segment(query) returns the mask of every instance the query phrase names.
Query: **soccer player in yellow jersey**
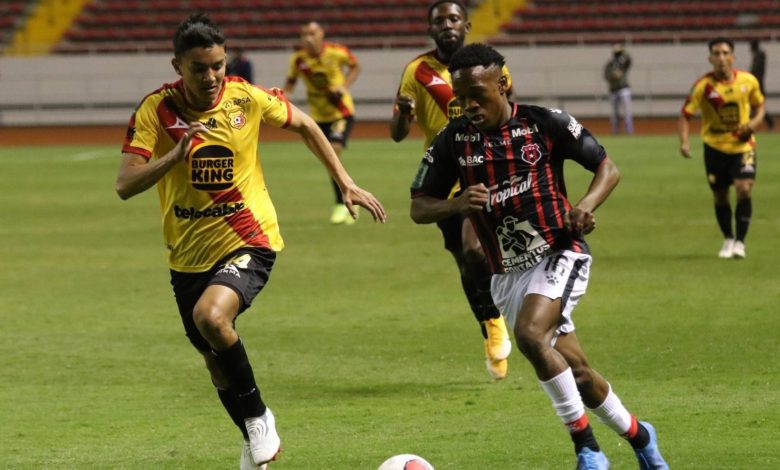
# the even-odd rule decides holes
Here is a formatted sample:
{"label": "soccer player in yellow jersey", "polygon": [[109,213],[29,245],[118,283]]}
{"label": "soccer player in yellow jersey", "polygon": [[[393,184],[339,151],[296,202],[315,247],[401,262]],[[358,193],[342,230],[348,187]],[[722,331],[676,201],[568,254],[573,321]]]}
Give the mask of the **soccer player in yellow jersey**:
{"label": "soccer player in yellow jersey", "polygon": [[[294,90],[298,78],[302,78],[306,88],[310,114],[320,127],[339,157],[346,145],[354,123],[354,103],[348,88],[356,81],[360,72],[360,66],[356,58],[346,46],[324,41],[324,30],[317,22],[309,22],[301,27],[301,47],[292,54],[284,90],[289,94]],[[350,216],[337,185],[333,182],[336,203],[330,219],[331,223],[351,225],[356,220]]]}
{"label": "soccer player in yellow jersey", "polygon": [[356,216],[354,204],[364,206],[377,220],[384,221],[384,209],[374,196],[354,184],[314,121],[287,101],[282,93],[264,89],[236,77],[225,77],[226,60],[225,37],[206,15],[193,15],[179,25],[173,39],[174,49],[173,68],[182,78],[147,95],[131,117],[116,182],[117,194],[125,200],[156,185],[162,210],[163,230],[174,293],[186,334],[195,348],[202,354],[221,402],[244,436],[241,458],[241,469],[264,468],[265,463],[274,459],[281,446],[273,415],[262,399],[243,343],[235,329],[235,319],[247,308],[267,282],[278,251],[284,246],[256,152],[261,122],[296,132],[324,165],[338,185],[351,216]]}
{"label": "soccer player in yellow jersey", "polygon": [[[415,119],[425,136],[424,148],[428,148],[436,135],[449,121],[461,115],[460,107],[454,98],[448,66],[450,57],[463,46],[465,38],[471,27],[465,6],[457,1],[442,0],[432,4],[428,11],[429,34],[436,44],[436,48],[415,58],[405,68],[397,94],[390,126],[391,136],[396,143],[406,138]],[[445,248],[451,252],[459,268],[463,290],[482,331],[488,373],[495,379],[503,379],[507,371],[507,358],[511,351],[511,345],[503,317],[494,305],[490,292],[490,274],[480,246],[471,223],[459,214],[437,222],[445,241]],[[508,70],[504,65],[503,72],[507,77],[511,88]]]}
{"label": "soccer player in yellow jersey", "polygon": [[[765,113],[764,98],[757,80],[751,73],[735,69],[734,42],[726,38],[715,38],[709,42],[709,60],[714,70],[696,81],[683,107],[678,123],[681,155],[686,158],[691,158],[689,139],[689,121],[696,112],[701,112],[701,135],[704,146],[704,158],[708,181],[713,194],[716,218],[725,240],[718,254],[720,258],[744,258],[746,254],[744,243],[752,213],[751,193],[757,170],[755,131],[763,121]],[[736,206],[734,210],[736,237],[732,228],[732,211],[728,189],[733,183],[736,194]]]}

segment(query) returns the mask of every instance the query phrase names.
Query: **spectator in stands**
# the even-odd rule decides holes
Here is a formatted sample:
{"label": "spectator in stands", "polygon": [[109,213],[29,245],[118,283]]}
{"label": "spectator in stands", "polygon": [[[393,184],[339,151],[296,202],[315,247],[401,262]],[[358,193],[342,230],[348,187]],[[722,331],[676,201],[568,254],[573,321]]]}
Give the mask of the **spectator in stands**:
{"label": "spectator in stands", "polygon": [[207,16],[197,13],[181,23],[175,33],[173,67],[181,80],[161,87],[146,96],[131,117],[122,149],[122,158],[116,181],[116,192],[125,200],[156,185],[163,216],[163,229],[173,290],[187,337],[202,356],[223,407],[244,436],[240,465],[241,470],[265,468],[264,463],[274,459],[281,446],[273,415],[262,399],[243,341],[237,333],[235,321],[265,286],[279,250],[284,248],[275,213],[257,157],[260,123],[287,129],[299,135],[339,185],[352,216],[357,216],[352,205],[362,205],[378,220],[385,221],[384,209],[374,196],[355,185],[314,120],[287,101],[283,93],[254,86],[242,80],[226,76],[225,36]]}
{"label": "spectator in stands", "polygon": [[[452,93],[451,77],[447,68],[451,56],[462,47],[471,26],[466,8],[458,1],[442,0],[434,3],[429,7],[427,20],[429,34],[435,43],[436,48],[418,56],[405,67],[397,94],[390,126],[391,137],[398,143],[407,137],[414,119],[425,135],[424,150],[430,145],[436,135],[449,121],[461,115],[461,109]],[[506,375],[511,345],[504,319],[494,304],[490,292],[490,273],[470,221],[457,214],[437,222],[444,239],[444,246],[453,256],[459,269],[462,287],[474,316],[479,323],[484,342],[487,371],[494,379],[503,379]],[[509,81],[506,93],[511,93],[511,79],[505,67],[504,71]],[[457,192],[457,185],[452,192]]]}
{"label": "spectator in stands", "polygon": [[612,56],[605,66],[604,71],[604,78],[607,82],[609,87],[609,95],[611,107],[611,125],[613,134],[620,134],[620,123],[623,122],[623,129],[626,134],[633,134],[633,128],[632,104],[630,87],[628,81],[628,72],[632,64],[631,58],[624,48],[623,44],[618,43],[613,45],[613,52]]}
{"label": "spectator in stands", "polygon": [[[761,92],[766,96],[764,84],[764,80],[766,68],[766,52],[761,48],[758,40],[750,40],[750,48],[752,57],[751,60],[750,72],[755,76],[758,81]],[[772,130],[774,126],[774,122],[773,118],[768,111],[765,110],[764,122],[766,123],[768,129]]]}
{"label": "spectator in stands", "polygon": [[252,64],[245,55],[243,48],[235,48],[233,57],[227,65],[227,69],[226,74],[230,76],[238,76],[251,83],[253,83],[253,68]]}
{"label": "spectator in stands", "polygon": [[[719,37],[709,41],[709,60],[713,70],[695,82],[683,106],[678,122],[681,155],[686,158],[691,158],[689,139],[689,121],[697,112],[701,112],[702,122],[700,131],[704,147],[704,160],[708,181],[713,195],[716,219],[724,238],[719,254],[719,258],[744,258],[746,254],[744,242],[752,215],[752,202],[751,195],[757,169],[755,131],[764,119],[764,98],[757,79],[751,74],[734,68],[735,55],[733,40]],[[736,238],[732,226],[732,210],[729,194],[731,184],[735,187],[736,203],[734,214],[736,230]]]}
{"label": "spectator in stands", "polygon": [[[284,90],[288,94],[292,93],[299,77],[303,78],[306,88],[310,114],[321,128],[339,157],[346,145],[354,123],[354,104],[349,88],[359,76],[360,66],[356,58],[346,46],[324,41],[324,30],[318,23],[313,21],[301,26],[301,47],[292,54]],[[333,187],[335,203],[330,219],[330,223],[351,225],[355,222],[344,204],[340,190],[334,180]]]}

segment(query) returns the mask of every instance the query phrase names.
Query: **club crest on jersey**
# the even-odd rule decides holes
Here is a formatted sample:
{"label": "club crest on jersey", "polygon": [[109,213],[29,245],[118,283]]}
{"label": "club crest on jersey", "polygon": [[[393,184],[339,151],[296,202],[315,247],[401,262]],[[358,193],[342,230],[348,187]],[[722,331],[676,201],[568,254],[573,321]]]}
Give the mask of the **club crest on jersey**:
{"label": "club crest on jersey", "polygon": [[534,144],[528,144],[521,147],[521,159],[527,163],[531,165],[535,165],[542,157],[542,153],[540,148],[538,144],[532,143]]}
{"label": "club crest on jersey", "polygon": [[230,126],[236,129],[240,130],[246,123],[246,118],[242,110],[238,110],[233,112],[229,112],[228,115]]}

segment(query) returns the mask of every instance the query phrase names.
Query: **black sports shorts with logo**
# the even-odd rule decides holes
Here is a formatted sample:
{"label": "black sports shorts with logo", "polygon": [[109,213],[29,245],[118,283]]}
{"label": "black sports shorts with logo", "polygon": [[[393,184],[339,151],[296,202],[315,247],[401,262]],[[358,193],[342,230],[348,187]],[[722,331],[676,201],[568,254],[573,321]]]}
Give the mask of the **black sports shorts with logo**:
{"label": "black sports shorts with logo", "polygon": [[238,294],[240,301],[239,314],[251,306],[253,300],[267,283],[277,255],[273,250],[262,248],[248,247],[239,249],[224,257],[213,266],[209,271],[197,273],[188,273],[171,270],[171,282],[179,311],[186,334],[193,346],[200,351],[210,351],[211,347],[198,330],[194,323],[193,314],[195,305],[209,285],[221,285],[231,288]]}
{"label": "black sports shorts with logo", "polygon": [[735,179],[755,179],[757,167],[757,163],[755,151],[751,151],[742,153],[730,154],[719,151],[714,148],[704,144],[704,158],[706,171],[709,185],[712,190],[724,189],[732,185]]}
{"label": "black sports shorts with logo", "polygon": [[317,123],[329,142],[338,143],[345,147],[347,146],[347,142],[354,124],[354,116],[348,116],[348,117],[329,122],[319,122]]}

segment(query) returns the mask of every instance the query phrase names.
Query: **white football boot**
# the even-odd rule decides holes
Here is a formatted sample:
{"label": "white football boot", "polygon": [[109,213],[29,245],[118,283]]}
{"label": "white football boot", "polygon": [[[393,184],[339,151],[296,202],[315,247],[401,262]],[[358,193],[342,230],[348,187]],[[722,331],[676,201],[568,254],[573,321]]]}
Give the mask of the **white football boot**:
{"label": "white football boot", "polygon": [[253,462],[257,465],[262,465],[275,459],[280,450],[281,441],[275,427],[275,419],[269,407],[262,416],[244,419],[250,441],[250,451]]}

